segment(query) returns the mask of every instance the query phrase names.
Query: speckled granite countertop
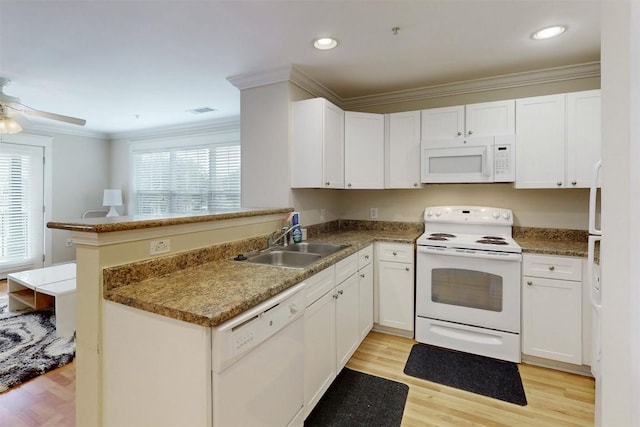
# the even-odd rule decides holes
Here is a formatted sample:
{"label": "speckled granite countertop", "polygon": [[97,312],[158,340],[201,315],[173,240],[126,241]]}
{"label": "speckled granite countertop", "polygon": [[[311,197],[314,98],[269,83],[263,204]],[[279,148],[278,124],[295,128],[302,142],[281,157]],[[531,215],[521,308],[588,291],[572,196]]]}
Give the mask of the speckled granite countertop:
{"label": "speckled granite countertop", "polygon": [[411,243],[421,234],[420,223],[415,228],[409,227],[388,230],[376,229],[340,231],[334,230],[310,237],[309,241],[320,241],[352,245],[347,248],[325,258],[304,269],[294,269],[265,266],[231,260],[235,254],[257,249],[266,242],[266,237],[249,242],[222,244],[203,250],[121,266],[103,269],[104,295],[105,299],[154,313],[207,327],[216,326],[298,283],[376,241]]}
{"label": "speckled granite countertop", "polygon": [[539,228],[519,227],[513,226],[513,237],[522,249],[523,253],[529,253],[555,255],[564,256],[587,257],[588,233],[582,230],[570,230]]}
{"label": "speckled granite countertop", "polygon": [[219,210],[202,214],[187,215],[183,214],[150,216],[125,216],[76,219],[65,221],[52,221],[47,223],[47,228],[74,231],[102,233],[135,230],[175,225],[179,225],[202,222],[206,222],[230,219],[292,212],[293,208],[242,208],[238,209]]}
{"label": "speckled granite countertop", "polygon": [[[303,269],[291,269],[232,261],[233,257],[240,253],[246,253],[264,248],[267,236],[222,244],[199,250],[125,265],[103,269],[104,299],[143,310],[206,327],[216,326],[300,282],[376,241],[382,241],[414,244],[423,231],[423,223],[406,223],[357,221],[341,220],[309,228],[309,241],[318,241],[352,245]],[[583,231],[513,227],[513,236],[526,253],[587,257],[587,234]]]}

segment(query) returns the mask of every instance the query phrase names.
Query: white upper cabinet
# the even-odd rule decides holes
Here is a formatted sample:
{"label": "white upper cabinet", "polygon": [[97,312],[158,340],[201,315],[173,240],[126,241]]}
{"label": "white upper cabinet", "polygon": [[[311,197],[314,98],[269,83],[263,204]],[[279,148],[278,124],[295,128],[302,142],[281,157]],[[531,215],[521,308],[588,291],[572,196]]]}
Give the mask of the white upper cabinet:
{"label": "white upper cabinet", "polygon": [[345,112],[345,189],[384,189],[384,115],[380,114],[353,112]]}
{"label": "white upper cabinet", "polygon": [[446,107],[422,110],[422,139],[427,141],[432,140],[456,140],[471,136],[487,136],[510,135],[515,133],[515,100],[510,100],[471,104],[463,106]]}
{"label": "white upper cabinet", "polygon": [[577,92],[567,94],[567,125],[568,129],[567,138],[567,181],[570,188],[586,188],[590,186],[595,163],[601,159],[601,101],[600,90],[590,90],[592,91]]}
{"label": "white upper cabinet", "polygon": [[323,98],[314,98],[306,100],[294,102],[292,110],[293,134],[293,142],[291,186],[295,188],[344,188],[344,114],[343,110]]}
{"label": "white upper cabinet", "polygon": [[420,165],[421,116],[419,111],[410,111],[408,112],[394,113],[385,115],[385,188],[401,189],[406,188],[421,188]]}
{"label": "white upper cabinet", "polygon": [[520,99],[516,100],[516,188],[584,188],[589,187],[594,164],[600,159],[601,146],[600,125],[600,90],[588,91]]}

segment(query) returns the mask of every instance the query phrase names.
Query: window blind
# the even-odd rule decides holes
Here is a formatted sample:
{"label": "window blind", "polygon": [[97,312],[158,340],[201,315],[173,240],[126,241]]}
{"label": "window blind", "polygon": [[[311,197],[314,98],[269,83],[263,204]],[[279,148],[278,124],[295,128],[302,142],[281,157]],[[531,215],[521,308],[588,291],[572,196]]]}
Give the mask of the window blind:
{"label": "window blind", "polygon": [[30,267],[42,262],[43,246],[43,180],[43,151],[41,147],[2,143],[0,147],[0,273],[23,267]]}
{"label": "window blind", "polygon": [[205,213],[210,211],[240,207],[240,142],[234,142],[193,147],[179,147],[134,151],[132,155],[133,159],[133,170],[134,210],[136,214],[141,215]]}

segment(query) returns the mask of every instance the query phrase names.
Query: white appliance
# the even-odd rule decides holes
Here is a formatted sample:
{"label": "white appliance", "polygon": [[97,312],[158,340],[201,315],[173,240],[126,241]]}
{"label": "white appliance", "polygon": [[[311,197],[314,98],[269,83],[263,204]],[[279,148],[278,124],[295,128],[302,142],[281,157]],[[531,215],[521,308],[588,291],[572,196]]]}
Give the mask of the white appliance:
{"label": "white appliance", "polygon": [[505,135],[503,136],[475,137],[467,137],[461,140],[444,140],[440,141],[422,140],[421,145],[421,181],[427,183],[470,183],[493,182],[515,182],[515,135]]}
{"label": "white appliance", "polygon": [[600,379],[601,337],[602,282],[600,273],[601,251],[599,253],[599,260],[597,263],[595,258],[596,242],[599,246],[602,236],[602,231],[597,224],[597,193],[599,178],[602,168],[601,160],[594,165],[592,180],[590,186],[589,209],[589,226],[588,249],[588,279],[590,291],[590,296],[592,308],[592,352],[591,371],[595,379],[595,426],[601,426],[601,383]]}
{"label": "white appliance", "polygon": [[304,422],[303,405],[303,367],[304,333],[303,315],[305,306],[305,298],[302,283],[287,290],[215,328],[213,332],[213,427],[244,427],[248,426],[281,427],[302,427]]}
{"label": "white appliance", "polygon": [[428,344],[520,363],[521,351],[520,342],[521,248],[512,238],[512,213],[509,209],[469,206],[441,206],[425,208],[425,233],[417,239],[416,274],[416,341]]}

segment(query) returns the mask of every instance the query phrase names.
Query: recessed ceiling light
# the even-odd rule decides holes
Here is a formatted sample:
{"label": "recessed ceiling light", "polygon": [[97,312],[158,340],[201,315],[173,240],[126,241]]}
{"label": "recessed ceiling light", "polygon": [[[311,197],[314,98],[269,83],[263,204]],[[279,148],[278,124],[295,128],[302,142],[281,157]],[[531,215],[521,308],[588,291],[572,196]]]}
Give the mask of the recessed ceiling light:
{"label": "recessed ceiling light", "polygon": [[315,48],[322,50],[327,50],[335,48],[338,44],[337,40],[336,40],[332,38],[325,37],[323,38],[319,38],[314,40],[313,44]]}
{"label": "recessed ceiling light", "polygon": [[539,30],[532,34],[532,38],[538,40],[548,39],[554,37],[558,36],[566,31],[566,26],[560,25],[556,25],[558,26],[553,26],[544,28]]}

